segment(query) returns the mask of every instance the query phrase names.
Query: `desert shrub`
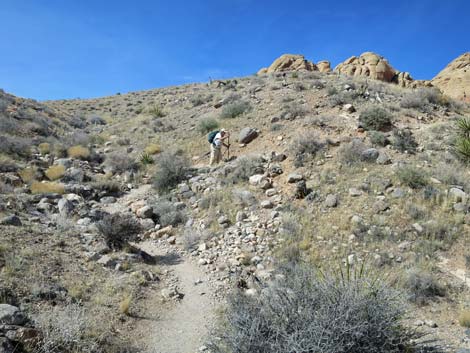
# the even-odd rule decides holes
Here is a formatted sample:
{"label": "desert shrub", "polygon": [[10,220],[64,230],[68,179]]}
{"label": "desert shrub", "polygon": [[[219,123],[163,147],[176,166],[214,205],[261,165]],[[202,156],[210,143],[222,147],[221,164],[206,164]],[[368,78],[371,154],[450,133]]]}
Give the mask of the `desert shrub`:
{"label": "desert shrub", "polygon": [[412,154],[416,152],[418,145],[411,131],[407,129],[394,129],[393,133],[392,146],[397,150],[403,153],[406,152]]}
{"label": "desert shrub", "polygon": [[50,194],[54,193],[59,194],[64,194],[65,192],[65,187],[64,185],[60,183],[50,182],[33,182],[30,187],[31,193],[36,194]]}
{"label": "desert shrub", "polygon": [[45,155],[50,153],[51,151],[51,145],[49,143],[45,142],[40,144],[39,143],[38,147],[40,154]]}
{"label": "desert shrub", "polygon": [[433,172],[435,177],[443,183],[449,185],[458,185],[463,186],[466,191],[470,191],[470,181],[468,177],[465,176],[466,172],[465,167],[458,163],[454,162],[449,162],[445,163],[441,162],[435,166]]}
{"label": "desert shrub", "polygon": [[416,331],[408,328],[404,323],[405,307],[400,295],[379,278],[371,278],[366,275],[339,275],[328,273],[321,273],[304,265],[290,265],[281,270],[282,279],[278,279],[271,285],[261,285],[259,294],[255,296],[248,296],[238,292],[229,297],[227,310],[224,315],[224,323],[213,335],[218,338],[210,343],[210,350],[215,353],[237,352],[242,353],[281,353],[302,352],[335,353],[339,352],[358,353],[393,353],[414,351],[418,346],[417,340],[420,336]]}
{"label": "desert shrub", "polygon": [[194,107],[202,105],[210,101],[213,97],[213,95],[208,95],[199,94],[192,96],[190,99],[190,101],[193,106]]}
{"label": "desert shrub", "polygon": [[161,154],[157,160],[157,169],[153,179],[154,187],[160,192],[167,192],[169,191],[185,179],[187,171],[189,167],[189,162],[185,156],[179,151],[177,152],[165,152]]}
{"label": "desert shrub", "polygon": [[113,249],[119,250],[127,246],[129,242],[135,239],[137,235],[141,232],[142,228],[139,222],[132,214],[124,213],[115,213],[110,215],[105,215],[101,221],[97,223],[97,228],[109,247]]}
{"label": "desert shrub", "polygon": [[423,171],[411,166],[403,166],[397,169],[396,174],[401,183],[410,187],[410,188],[417,189],[425,187],[428,183],[428,179],[426,174]]}
{"label": "desert shrub", "polygon": [[386,135],[383,133],[379,131],[377,131],[371,130],[373,131],[369,131],[368,136],[370,141],[372,145],[377,146],[383,147],[389,144],[389,141]]}
{"label": "desert shrub", "polygon": [[116,140],[116,144],[120,146],[126,146],[130,145],[131,142],[129,138],[119,138]]}
{"label": "desert shrub", "polygon": [[90,136],[84,132],[80,131],[75,131],[75,132],[65,135],[63,139],[61,141],[68,150],[69,147],[78,146],[87,146],[90,142]]}
{"label": "desert shrub", "polygon": [[0,194],[7,194],[12,193],[14,189],[13,188],[11,185],[6,184],[2,181],[0,181]]}
{"label": "desert shrub", "polygon": [[340,92],[330,96],[329,99],[330,106],[334,107],[339,106],[341,106],[345,104],[349,104],[353,103],[358,97],[359,95],[356,91],[352,90],[354,91],[348,91]]}
{"label": "desert shrub", "polygon": [[296,82],[293,87],[295,91],[300,92],[306,90],[306,89],[305,85],[301,82]]}
{"label": "desert shrub", "polygon": [[329,86],[327,90],[327,94],[328,96],[332,96],[338,94],[338,89],[336,87],[332,86]]}
{"label": "desert shrub", "polygon": [[220,118],[223,119],[233,119],[251,110],[252,109],[250,103],[242,100],[243,101],[239,101],[228,104],[224,106],[220,114]]}
{"label": "desert shrub", "polygon": [[294,156],[294,164],[297,168],[303,166],[305,162],[314,157],[318,152],[324,148],[325,144],[317,135],[313,134],[304,134],[295,138],[291,146],[292,151]]}
{"label": "desert shrub", "polygon": [[210,132],[219,128],[219,124],[216,119],[212,118],[203,118],[198,124],[198,128],[197,126],[198,131],[202,134],[206,134]]}
{"label": "desert shrub", "polygon": [[120,174],[127,172],[134,172],[138,170],[138,163],[132,158],[126,154],[118,152],[115,152],[108,155],[105,161],[105,165],[109,168],[115,173]]}
{"label": "desert shrub", "polygon": [[285,127],[281,124],[272,124],[270,129],[274,132],[275,131],[279,131],[283,129]]}
{"label": "desert shrub", "polygon": [[125,295],[121,302],[119,304],[119,309],[121,313],[125,315],[129,315],[130,311],[130,307],[132,303],[132,296],[128,294],[126,295]]}
{"label": "desert shrub", "polygon": [[390,128],[392,124],[392,116],[389,111],[382,107],[376,106],[369,106],[362,111],[359,116],[359,122],[361,126],[366,130],[374,130],[378,131],[385,130]]}
{"label": "desert shrub", "polygon": [[91,153],[89,149],[80,145],[76,145],[69,148],[68,147],[67,153],[70,158],[80,159],[85,160],[89,158]]}
{"label": "desert shrub", "polygon": [[153,155],[157,154],[161,152],[161,147],[160,145],[155,143],[150,143],[152,144],[147,145],[145,149],[144,148],[144,152],[148,154]]}
{"label": "desert shrub", "polygon": [[470,118],[461,118],[457,120],[457,135],[455,140],[454,149],[455,154],[459,157],[459,159],[465,163],[470,163]]}
{"label": "desert shrub", "polygon": [[462,327],[470,328],[470,310],[467,309],[462,311],[461,312],[458,319],[459,323]]}
{"label": "desert shrub", "polygon": [[35,317],[36,328],[40,329],[41,335],[41,339],[37,348],[37,353],[52,353],[73,352],[75,353],[102,352],[99,346],[99,342],[103,337],[99,336],[99,329],[96,324],[97,324],[92,315],[88,314],[86,309],[78,304],[70,304],[65,307],[61,307],[57,306],[49,311],[43,311]]}
{"label": "desert shrub", "polygon": [[185,227],[183,234],[183,245],[186,251],[192,251],[196,249],[201,241],[202,237],[202,235],[199,230],[195,229],[192,227]]}
{"label": "desert shrub", "polygon": [[287,120],[291,120],[297,118],[304,117],[307,113],[307,112],[306,108],[299,104],[293,103],[289,104],[288,104],[283,107],[282,118]]}
{"label": "desert shrub", "polygon": [[163,201],[153,204],[153,211],[157,218],[157,222],[163,227],[165,227],[169,225],[176,226],[185,222],[186,222],[187,216],[184,210],[178,209],[172,202],[168,201]]}
{"label": "desert shrub", "polygon": [[1,173],[8,172],[14,172],[18,170],[18,167],[14,160],[7,156],[4,156],[0,155],[0,171]]}
{"label": "desert shrub", "polygon": [[350,165],[357,163],[362,161],[362,152],[367,149],[367,148],[363,142],[357,139],[355,139],[350,142],[346,144],[341,145],[338,150],[338,156],[340,161],[345,164]]}
{"label": "desert shrub", "polygon": [[404,96],[399,105],[403,108],[416,109],[424,112],[428,112],[432,110],[433,106],[450,106],[451,102],[436,88],[421,88],[411,91]]}
{"label": "desert shrub", "polygon": [[232,184],[248,181],[249,177],[255,174],[259,174],[264,172],[264,168],[262,166],[263,162],[261,157],[253,155],[243,156],[236,161],[235,165],[231,171],[228,171],[229,174],[226,176],[225,180]]}
{"label": "desert shrub", "polygon": [[64,166],[60,165],[55,165],[48,168],[45,173],[46,177],[50,180],[53,181],[57,180],[61,178],[65,175],[66,170]]}
{"label": "desert shrub", "polygon": [[145,166],[152,164],[155,162],[153,156],[148,153],[144,152],[140,155],[139,159],[140,163]]}
{"label": "desert shrub", "polygon": [[0,154],[23,157],[24,158],[29,157],[31,153],[31,148],[32,142],[30,139],[24,138],[17,136],[4,136],[0,135]]}
{"label": "desert shrub", "polygon": [[320,79],[313,79],[311,83],[311,87],[313,88],[320,89],[326,88],[324,87],[326,86],[324,81]]}
{"label": "desert shrub", "polygon": [[445,289],[438,281],[434,275],[430,272],[426,270],[416,268],[410,270],[407,274],[404,285],[408,293],[408,299],[413,302],[419,305],[423,305],[435,297],[441,297],[445,296]]}
{"label": "desert shrub", "polygon": [[121,186],[118,182],[114,180],[101,178],[97,180],[90,183],[90,187],[91,186],[93,190],[95,190],[99,192],[105,192],[108,194],[117,194],[121,192]]}
{"label": "desert shrub", "polygon": [[147,110],[148,114],[149,114],[154,118],[160,118],[165,116],[166,115],[164,111],[163,112],[163,108],[157,105],[156,105],[149,107]]}

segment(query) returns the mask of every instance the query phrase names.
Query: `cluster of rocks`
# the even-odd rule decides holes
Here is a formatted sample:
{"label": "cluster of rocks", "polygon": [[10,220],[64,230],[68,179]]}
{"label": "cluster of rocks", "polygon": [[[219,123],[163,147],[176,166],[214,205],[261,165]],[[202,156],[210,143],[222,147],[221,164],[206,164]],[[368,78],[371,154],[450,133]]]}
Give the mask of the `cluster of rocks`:
{"label": "cluster of rocks", "polygon": [[18,307],[7,304],[0,304],[0,353],[13,353],[18,351],[18,347],[26,347],[33,348],[40,338],[39,332],[30,325],[27,317]]}

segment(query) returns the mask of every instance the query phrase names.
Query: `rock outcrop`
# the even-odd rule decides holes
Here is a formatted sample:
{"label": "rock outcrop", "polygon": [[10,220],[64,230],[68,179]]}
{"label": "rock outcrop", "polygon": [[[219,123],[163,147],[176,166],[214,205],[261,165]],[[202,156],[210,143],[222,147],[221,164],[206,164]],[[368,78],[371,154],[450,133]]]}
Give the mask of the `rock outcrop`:
{"label": "rock outcrop", "polygon": [[450,63],[435,77],[431,81],[433,85],[437,87],[445,94],[455,99],[464,100],[470,103],[470,52],[467,52],[457,58]]}
{"label": "rock outcrop", "polygon": [[316,65],[319,71],[322,72],[331,72],[331,65],[329,61],[323,60],[324,61],[319,61]]}
{"label": "rock outcrop", "polygon": [[318,71],[317,66],[313,62],[306,60],[303,55],[289,54],[284,54],[278,58],[267,68],[263,68],[257,72],[259,74],[263,74],[268,73],[288,71]]}
{"label": "rock outcrop", "polygon": [[373,52],[365,52],[358,57],[353,56],[335,67],[334,71],[343,74],[360,77],[365,77],[373,79],[396,84],[402,87],[409,87],[413,88],[425,86],[432,86],[429,81],[414,80],[408,72],[401,72],[393,68],[385,58]]}
{"label": "rock outcrop", "polygon": [[371,52],[367,52],[360,55],[359,57],[353,56],[336,66],[334,71],[353,76],[362,76],[391,83],[397,72],[388,62],[387,60],[377,54]]}

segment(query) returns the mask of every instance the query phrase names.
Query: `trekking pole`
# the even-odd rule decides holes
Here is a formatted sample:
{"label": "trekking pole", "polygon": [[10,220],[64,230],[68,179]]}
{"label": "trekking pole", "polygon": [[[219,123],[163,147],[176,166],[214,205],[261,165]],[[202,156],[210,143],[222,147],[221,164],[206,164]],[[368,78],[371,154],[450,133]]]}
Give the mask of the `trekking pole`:
{"label": "trekking pole", "polygon": [[230,134],[227,139],[228,146],[227,149],[228,158],[226,159],[230,160]]}

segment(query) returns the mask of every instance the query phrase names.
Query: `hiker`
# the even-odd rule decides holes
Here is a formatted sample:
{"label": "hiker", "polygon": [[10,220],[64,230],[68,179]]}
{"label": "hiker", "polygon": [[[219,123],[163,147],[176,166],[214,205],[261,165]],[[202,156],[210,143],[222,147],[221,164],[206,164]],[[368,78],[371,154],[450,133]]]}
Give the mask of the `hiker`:
{"label": "hiker", "polygon": [[228,132],[224,128],[219,131],[214,131],[209,134],[208,139],[211,145],[210,160],[210,166],[212,166],[219,163],[222,157],[222,145],[228,149],[230,145],[228,143],[224,143],[230,136]]}

